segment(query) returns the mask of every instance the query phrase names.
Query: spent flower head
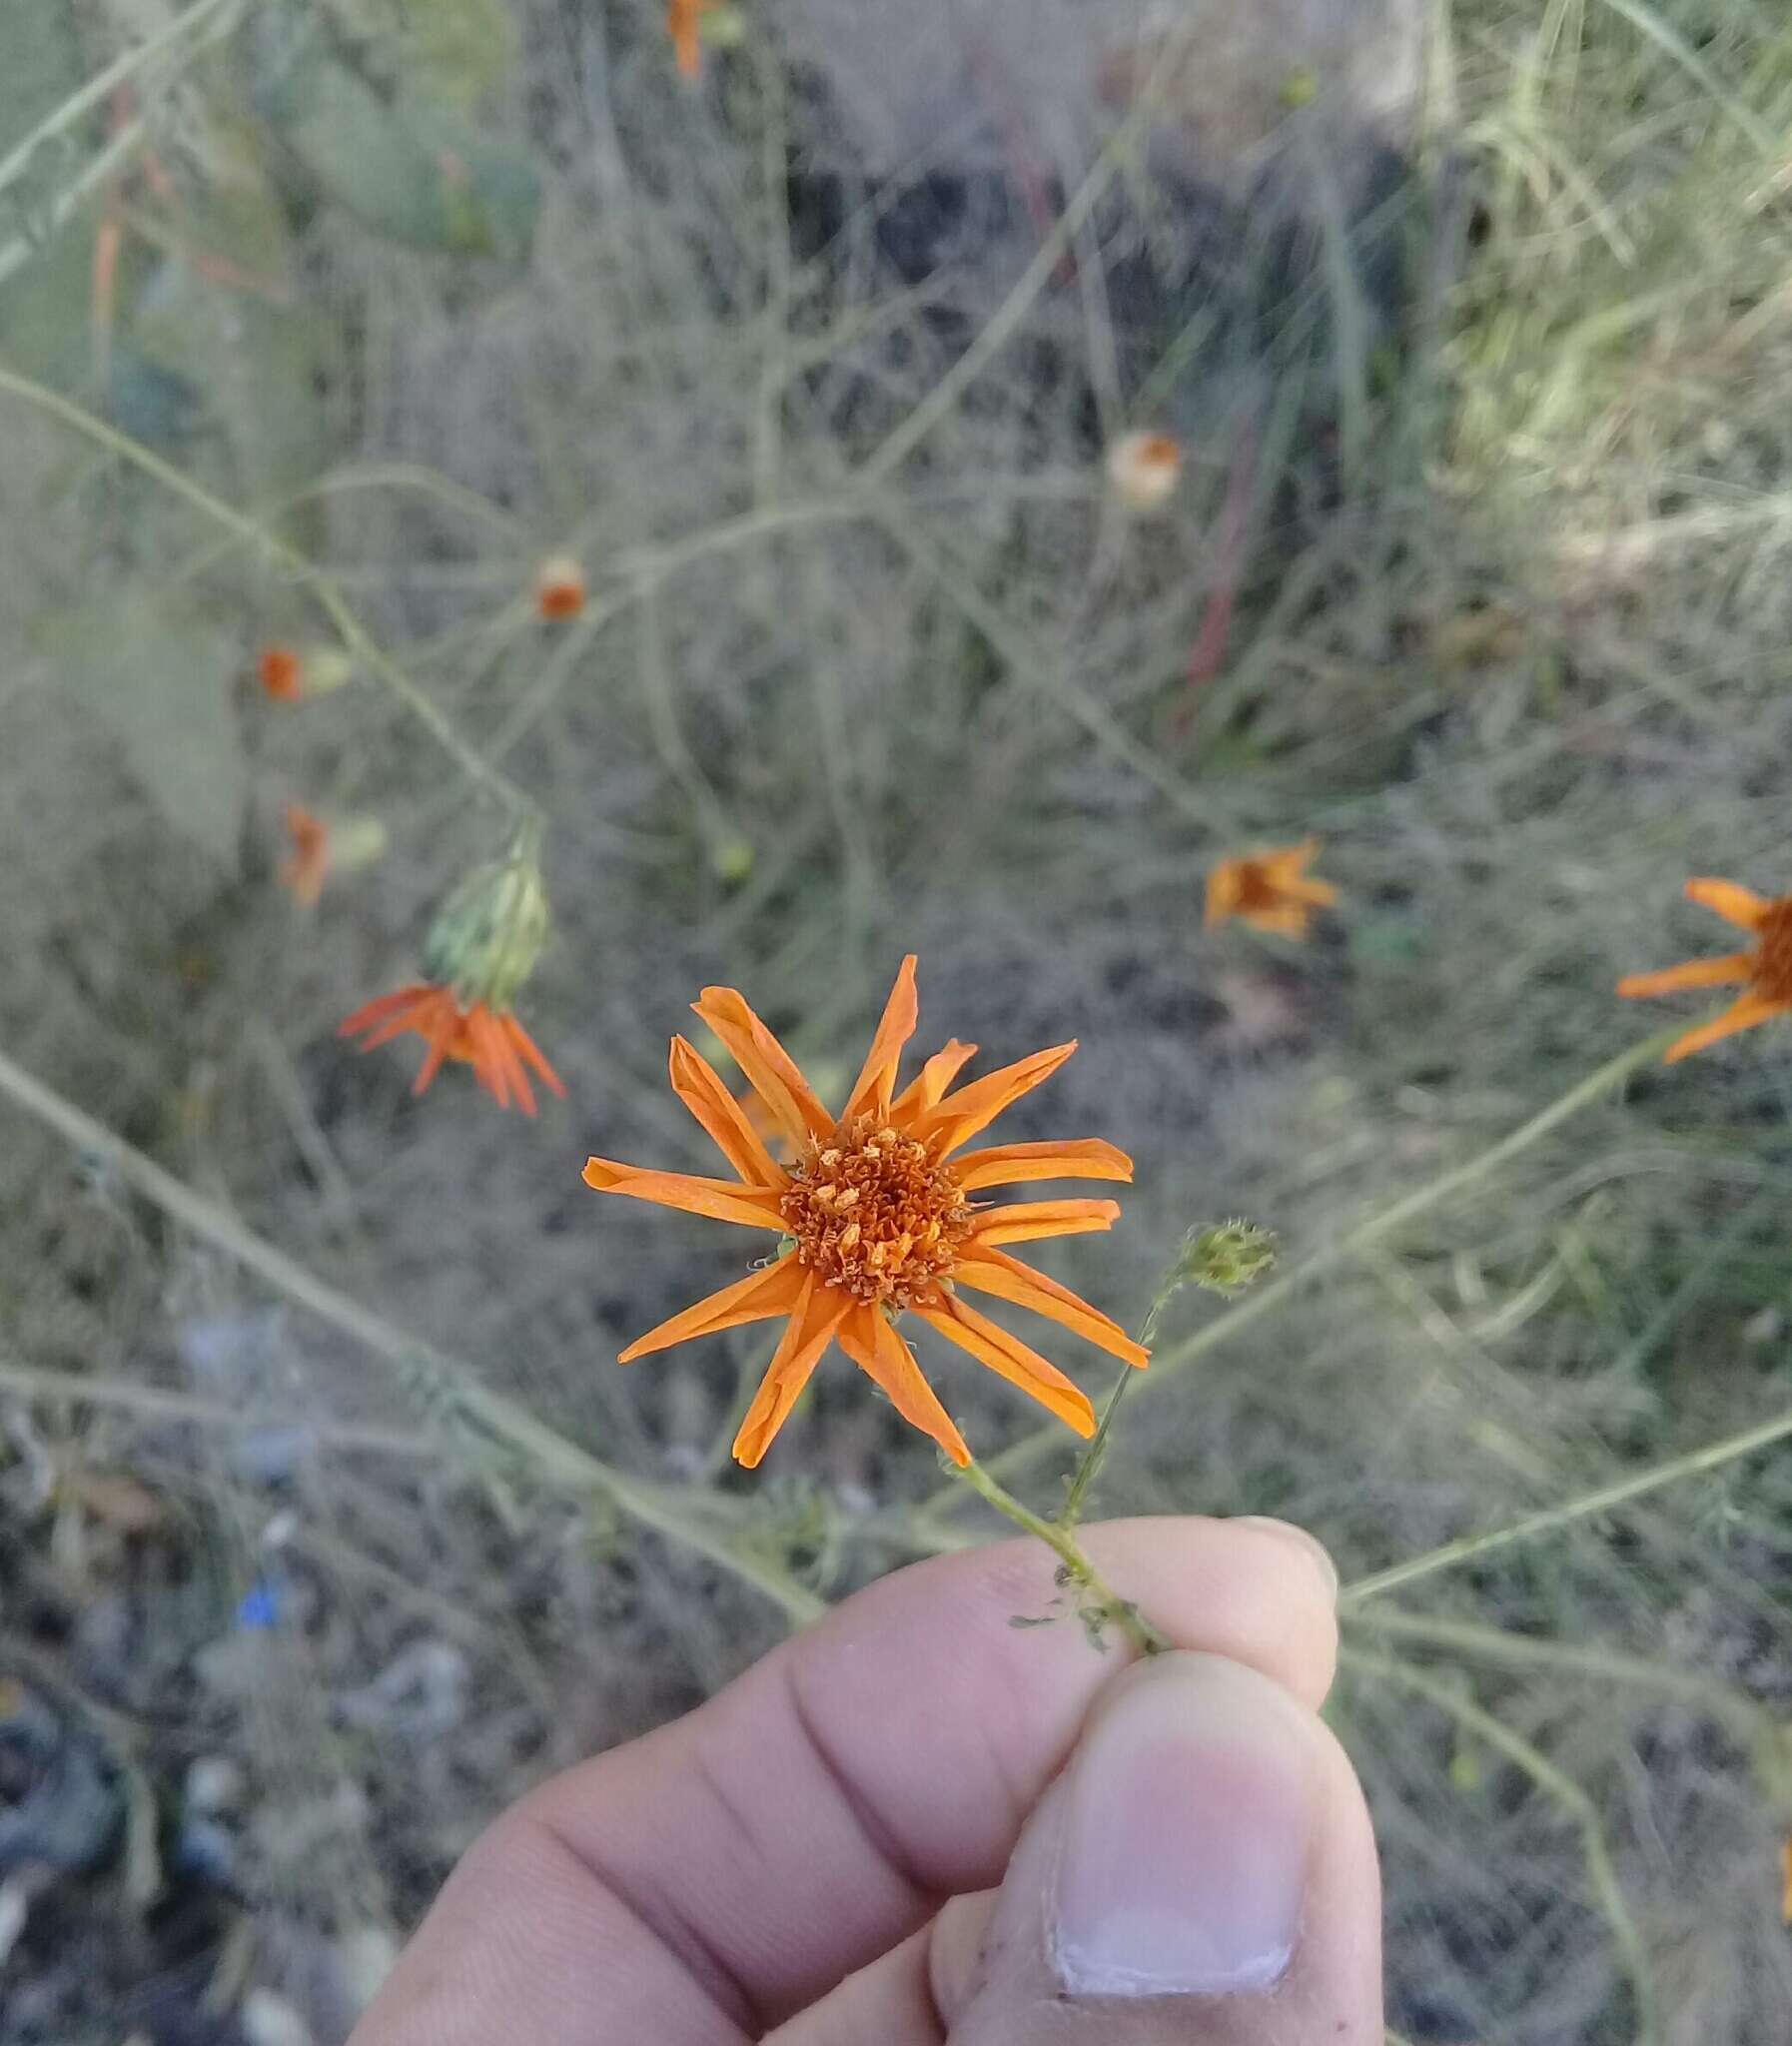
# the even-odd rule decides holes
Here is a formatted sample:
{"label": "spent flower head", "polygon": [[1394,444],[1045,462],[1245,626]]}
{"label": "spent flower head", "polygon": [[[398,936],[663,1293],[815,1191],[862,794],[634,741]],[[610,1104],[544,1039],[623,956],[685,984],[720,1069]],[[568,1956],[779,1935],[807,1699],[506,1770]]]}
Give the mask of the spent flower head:
{"label": "spent flower head", "polygon": [[548,910],[538,862],[538,829],[531,824],[521,827],[505,856],[475,869],[455,889],[437,914],[425,943],[424,980],[374,1000],[344,1021],[338,1034],[358,1037],[365,1052],[412,1031],[425,1039],[428,1049],[413,1092],[425,1093],[446,1061],[465,1063],[501,1107],[514,1104],[531,1117],[536,1111],[529,1070],[557,1095],[566,1093],[562,1082],[511,1010],[514,999],[531,974],[548,931]]}
{"label": "spent flower head", "polygon": [[1228,1297],[1244,1292],[1275,1265],[1277,1254],[1275,1232],[1243,1218],[1232,1218],[1221,1224],[1196,1231],[1190,1236],[1176,1270],[1176,1279]]}

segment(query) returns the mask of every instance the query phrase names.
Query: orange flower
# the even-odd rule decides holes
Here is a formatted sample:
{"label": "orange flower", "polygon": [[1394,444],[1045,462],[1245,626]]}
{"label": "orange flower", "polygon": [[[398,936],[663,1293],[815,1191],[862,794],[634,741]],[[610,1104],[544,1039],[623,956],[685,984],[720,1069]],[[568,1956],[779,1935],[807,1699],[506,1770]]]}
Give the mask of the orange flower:
{"label": "orange flower", "polygon": [[1734,882],[1711,878],[1694,878],[1685,882],[1685,896],[1756,936],[1757,943],[1748,950],[1718,957],[1689,961],[1661,971],[1625,976],[1615,990],[1622,997],[1652,996],[1686,989],[1741,984],[1747,989],[1723,1014],[1683,1035],[1665,1054],[1665,1062],[1673,1063],[1730,1035],[1792,1009],[1792,895],[1769,900]]}
{"label": "orange flower", "polygon": [[412,1091],[419,1096],[426,1092],[447,1059],[471,1065],[476,1079],[503,1108],[514,1102],[529,1117],[536,1113],[535,1098],[525,1069],[525,1062],[556,1095],[564,1097],[565,1087],[512,1012],[477,1001],[463,1006],[451,988],[426,982],[410,985],[367,1004],[338,1026],[341,1037],[361,1036],[364,1053],[413,1030],[425,1039],[429,1049]]}
{"label": "orange flower", "polygon": [[330,834],[327,826],[301,805],[289,801],[285,813],[286,825],[293,842],[293,852],[281,865],[280,878],[303,908],[314,908],[320,899],[331,864]]}
{"label": "orange flower", "polygon": [[699,17],[720,4],[720,0],[667,0],[667,29],[672,41],[678,70],[687,79],[699,78],[701,70]]}
{"label": "orange flower", "polygon": [[1338,900],[1338,890],[1330,884],[1307,876],[1304,869],[1320,848],[1317,836],[1297,845],[1269,850],[1261,854],[1222,861],[1207,877],[1205,924],[1209,929],[1236,915],[1257,929],[1303,939],[1308,934],[1313,906],[1329,906]]}
{"label": "orange flower", "polygon": [[954,1090],[950,1085],[977,1047],[952,1040],[898,1093],[897,1065],[916,1024],[915,957],[905,958],[863,1067],[838,1117],[828,1112],[777,1040],[733,988],[708,987],[693,1008],[739,1064],[777,1129],[796,1149],[790,1170],[779,1164],[716,1072],[682,1036],[671,1040],[670,1083],[736,1172],[736,1182],[663,1173],[591,1157],[583,1173],[591,1188],[682,1209],[791,1239],[788,1252],[668,1320],[621,1352],[621,1362],[743,1324],[788,1317],[786,1330],[732,1448],[747,1468],[758,1465],[833,1340],[886,1393],[899,1413],[964,1466],[971,1455],[893,1323],[907,1310],[1087,1437],[1095,1431],[1094,1411],[1084,1393],[1045,1359],[964,1302],[960,1290],[989,1294],[1030,1309],[1137,1367],[1150,1355],[1104,1314],[1005,1252],[1006,1244],[1110,1228],[1120,1210],[1113,1200],[1055,1200],[991,1206],[971,1198],[987,1188],[1068,1177],[1130,1182],[1132,1160],[1103,1140],[1011,1144],[954,1156],[1011,1104],[1052,1075],[1077,1048],[1073,1042],[1045,1050]]}
{"label": "orange flower", "polygon": [[581,566],[575,558],[566,554],[556,554],[545,559],[537,568],[534,591],[537,614],[544,620],[558,622],[576,618],[583,610],[587,594],[585,578]]}
{"label": "orange flower", "polygon": [[259,679],[265,694],[272,700],[283,702],[298,701],[304,694],[304,664],[298,652],[286,645],[272,644],[262,649],[258,664]]}

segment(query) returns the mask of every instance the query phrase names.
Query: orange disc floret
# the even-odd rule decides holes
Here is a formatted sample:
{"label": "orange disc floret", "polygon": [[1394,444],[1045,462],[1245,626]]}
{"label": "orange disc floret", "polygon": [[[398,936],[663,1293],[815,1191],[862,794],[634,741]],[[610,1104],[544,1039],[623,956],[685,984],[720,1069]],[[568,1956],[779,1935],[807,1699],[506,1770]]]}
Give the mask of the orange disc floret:
{"label": "orange disc floret", "polygon": [[1339,898],[1335,886],[1307,875],[1305,868],[1319,850],[1320,839],[1311,837],[1303,843],[1221,861],[1207,877],[1205,923],[1209,929],[1235,916],[1258,929],[1301,939],[1308,935],[1314,908],[1331,906]]}
{"label": "orange disc floret", "polygon": [[304,663],[299,653],[288,645],[270,644],[262,649],[258,661],[258,675],[263,692],[272,700],[282,702],[298,701],[305,693]]}
{"label": "orange disc floret", "polygon": [[[723,1155],[735,1179],[706,1179],[589,1158],[583,1177],[593,1189],[666,1205],[787,1238],[786,1253],[659,1325],[622,1352],[621,1363],[739,1325],[784,1318],[787,1328],[733,1445],[738,1462],[757,1466],[822,1357],[835,1341],[909,1420],[962,1466],[971,1460],[965,1441],[928,1383],[893,1317],[907,1310],[1087,1437],[1096,1429],[1089,1399],[1050,1362],[966,1303],[963,1292],[986,1293],[1032,1311],[1137,1367],[1150,1355],[1098,1308],[1008,1254],[1006,1244],[1110,1228],[1120,1212],[1115,1201],[1078,1199],[991,1204],[972,1198],[988,1188],[1059,1179],[1131,1180],[1132,1160],[1102,1139],[962,1149],[1008,1107],[1053,1074],[1077,1048],[1064,1043],[954,1089],[953,1081],[977,1048],[954,1040],[928,1060],[905,1089],[895,1087],[900,1058],[917,1022],[914,956],[905,959],[859,1076],[838,1116],[828,1111],[784,1049],[735,989],[707,988],[693,1008],[745,1074],[761,1114],[753,1117],[685,1038],[672,1039],[670,1083]],[[790,1166],[773,1157],[771,1138],[789,1144]]]}
{"label": "orange disc floret", "polygon": [[477,1080],[502,1108],[514,1104],[532,1118],[537,1111],[527,1067],[555,1094],[564,1098],[565,1087],[513,1013],[476,1001],[463,1006],[451,989],[423,981],[371,1001],[339,1025],[339,1036],[361,1038],[359,1049],[368,1052],[411,1031],[423,1037],[428,1048],[412,1092],[425,1094],[447,1060],[470,1065]]}
{"label": "orange disc floret", "polygon": [[1646,997],[1713,986],[1740,985],[1745,990],[1723,1013],[1680,1037],[1665,1053],[1665,1062],[1674,1063],[1725,1038],[1792,1009],[1792,896],[1766,898],[1739,884],[1716,878],[1692,878],[1685,883],[1685,896],[1755,936],[1755,944],[1741,952],[1685,962],[1667,969],[1625,976],[1615,990],[1622,997]]}

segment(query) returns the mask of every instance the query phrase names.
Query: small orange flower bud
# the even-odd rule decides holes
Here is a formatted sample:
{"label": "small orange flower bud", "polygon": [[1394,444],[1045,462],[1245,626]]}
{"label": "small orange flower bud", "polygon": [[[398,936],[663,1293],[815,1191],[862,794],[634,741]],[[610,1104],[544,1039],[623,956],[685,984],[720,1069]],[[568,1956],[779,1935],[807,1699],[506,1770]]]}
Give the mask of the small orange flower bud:
{"label": "small orange flower bud", "polygon": [[340,820],[320,819],[298,803],[288,803],[284,820],[294,848],[280,868],[279,878],[303,908],[315,907],[327,883],[338,876],[358,871],[383,856],[389,839],[383,821],[367,815]]}
{"label": "small orange flower bud", "polygon": [[263,648],[259,657],[258,670],[261,687],[270,699],[283,702],[297,701],[305,692],[303,664],[297,651],[288,646],[275,644]]}
{"label": "small orange flower bud", "polygon": [[1126,434],[1108,453],[1107,480],[1116,499],[1131,512],[1148,512],[1162,508],[1172,498],[1180,479],[1183,449],[1175,438],[1165,433],[1141,431]]}
{"label": "small orange flower bud", "polygon": [[274,642],[263,648],[258,659],[258,674],[262,689],[271,700],[287,703],[332,692],[347,683],[354,674],[354,661],[348,653],[336,646],[298,647]]}
{"label": "small orange flower bud", "polygon": [[576,618],[583,610],[587,595],[584,573],[578,561],[569,554],[557,553],[540,562],[535,579],[535,604],[538,615],[545,620],[558,622]]}

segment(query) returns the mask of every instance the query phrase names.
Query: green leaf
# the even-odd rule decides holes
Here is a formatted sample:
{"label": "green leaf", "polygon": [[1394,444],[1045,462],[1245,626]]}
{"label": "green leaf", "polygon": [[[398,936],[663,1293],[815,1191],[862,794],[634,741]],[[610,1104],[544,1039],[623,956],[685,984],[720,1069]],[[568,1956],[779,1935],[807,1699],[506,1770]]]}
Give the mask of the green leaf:
{"label": "green leaf", "polygon": [[422,249],[522,261],[532,241],[541,199],[539,169],[528,148],[491,137],[445,100],[425,98],[406,83],[391,97],[314,43],[291,53],[259,82],[258,102],[278,133],[323,191],[376,234]]}
{"label": "green leaf", "polygon": [[107,725],[121,744],[128,769],[168,823],[227,866],[235,868],[249,776],[228,689],[235,665],[231,642],[223,632],[139,584],[128,584],[85,601],[78,613],[46,621],[38,636],[63,685]]}
{"label": "green leaf", "polygon": [[518,37],[504,0],[333,0],[338,18],[364,46],[379,75],[424,96],[467,110],[502,81],[516,58]]}

